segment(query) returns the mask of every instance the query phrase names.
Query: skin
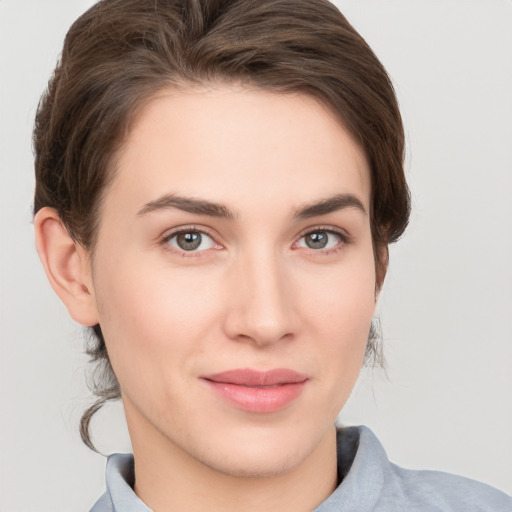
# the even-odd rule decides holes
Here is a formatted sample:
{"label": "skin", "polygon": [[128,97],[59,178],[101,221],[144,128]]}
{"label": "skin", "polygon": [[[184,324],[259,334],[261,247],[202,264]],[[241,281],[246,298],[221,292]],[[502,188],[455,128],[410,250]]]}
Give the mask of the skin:
{"label": "skin", "polygon": [[[136,461],[136,493],[156,512],[171,510],[310,510],[323,501],[337,485],[334,420],[349,396],[361,367],[376,297],[375,265],[370,229],[370,172],[363,152],[333,116],[313,98],[298,94],[281,95],[233,86],[223,85],[191,91],[162,91],[141,110],[116,159],[114,179],[104,194],[97,241],[93,254],[74,244],[53,209],[41,209],[35,220],[37,246],[49,278],[73,318],[86,326],[100,322],[119,383]],[[289,368],[309,377],[299,397],[272,414],[241,410],[210,389],[200,376],[238,368],[266,369]],[[221,204],[223,216],[182,210],[184,203],[169,205],[172,196]],[[175,230],[206,233],[196,251],[181,249]],[[335,196],[345,197],[324,213],[305,208]],[[326,249],[308,245],[317,234],[328,238]]]}

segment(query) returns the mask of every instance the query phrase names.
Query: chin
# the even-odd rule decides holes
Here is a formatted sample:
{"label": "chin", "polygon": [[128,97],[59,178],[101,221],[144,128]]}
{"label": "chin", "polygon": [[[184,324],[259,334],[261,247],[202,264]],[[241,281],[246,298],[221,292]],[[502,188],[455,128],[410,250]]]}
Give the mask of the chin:
{"label": "chin", "polygon": [[303,453],[295,449],[293,453],[288,453],[283,450],[279,452],[259,449],[257,453],[247,453],[247,449],[238,450],[232,446],[230,455],[222,454],[212,454],[200,461],[206,466],[224,475],[241,478],[270,478],[285,474],[294,470],[304,459]]}
{"label": "chin", "polygon": [[202,454],[197,453],[195,457],[206,466],[223,474],[235,477],[256,478],[273,477],[291,472],[309,457],[323,437],[322,432],[312,436],[310,432],[302,431],[299,426],[285,428],[264,428],[260,425],[245,429],[239,429],[227,435],[216,435],[212,433],[209,446],[204,449]]}

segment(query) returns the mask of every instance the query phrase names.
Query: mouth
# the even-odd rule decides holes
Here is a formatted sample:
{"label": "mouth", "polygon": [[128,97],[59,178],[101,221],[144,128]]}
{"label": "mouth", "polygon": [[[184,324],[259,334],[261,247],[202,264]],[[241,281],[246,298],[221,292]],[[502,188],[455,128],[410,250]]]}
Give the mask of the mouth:
{"label": "mouth", "polygon": [[237,408],[250,412],[261,413],[269,413],[278,411],[284,408],[296,399],[302,392],[309,379],[307,375],[288,369],[280,368],[267,371],[260,371],[247,368],[231,370],[215,374],[200,377],[212,390]]}

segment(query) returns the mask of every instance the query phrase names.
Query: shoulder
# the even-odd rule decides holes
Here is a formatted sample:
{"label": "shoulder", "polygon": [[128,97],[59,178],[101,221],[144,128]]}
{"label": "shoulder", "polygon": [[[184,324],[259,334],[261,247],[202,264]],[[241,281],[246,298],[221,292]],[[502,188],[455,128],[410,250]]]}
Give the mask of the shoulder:
{"label": "shoulder", "polygon": [[[408,505],[408,510],[417,510],[464,511],[476,511],[512,512],[512,498],[500,491],[490,486],[465,477],[437,471],[422,471],[405,469],[390,463],[390,468],[404,504]],[[426,504],[430,508],[425,508]]]}
{"label": "shoulder", "polygon": [[421,471],[404,469],[390,462],[383,447],[375,435],[367,427],[346,427],[338,431],[338,471],[342,482],[331,496],[317,508],[317,512],[357,511],[362,512],[384,512],[388,511],[419,512],[435,511],[446,512],[512,512],[512,498],[500,491],[489,486],[464,477],[436,471]]}

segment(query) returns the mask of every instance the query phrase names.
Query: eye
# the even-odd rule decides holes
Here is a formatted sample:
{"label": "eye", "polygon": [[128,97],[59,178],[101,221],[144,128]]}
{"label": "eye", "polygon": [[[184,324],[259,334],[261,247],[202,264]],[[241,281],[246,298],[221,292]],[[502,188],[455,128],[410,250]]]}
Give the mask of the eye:
{"label": "eye", "polygon": [[213,239],[210,236],[203,232],[195,230],[187,230],[185,231],[181,231],[170,235],[164,239],[164,243],[168,244],[176,250],[190,252],[197,252],[213,248],[217,246]]}
{"label": "eye", "polygon": [[330,230],[319,229],[319,230],[309,232],[302,236],[297,243],[297,246],[317,250],[328,250],[336,247],[345,240],[341,234]]}

